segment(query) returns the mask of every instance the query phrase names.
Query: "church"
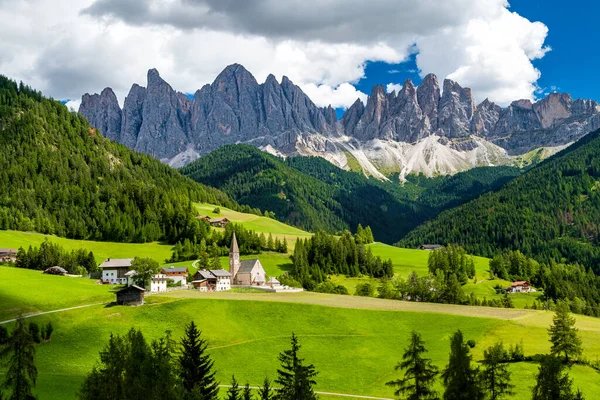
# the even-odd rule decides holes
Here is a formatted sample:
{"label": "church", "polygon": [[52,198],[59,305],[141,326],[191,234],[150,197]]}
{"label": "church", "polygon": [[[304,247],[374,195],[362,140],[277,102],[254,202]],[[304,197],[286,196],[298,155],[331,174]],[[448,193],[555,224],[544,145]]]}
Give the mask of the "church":
{"label": "church", "polygon": [[230,273],[232,276],[232,285],[249,286],[264,286],[266,283],[266,274],[263,267],[258,259],[240,260],[239,249],[235,233],[234,231],[230,249],[229,259]]}

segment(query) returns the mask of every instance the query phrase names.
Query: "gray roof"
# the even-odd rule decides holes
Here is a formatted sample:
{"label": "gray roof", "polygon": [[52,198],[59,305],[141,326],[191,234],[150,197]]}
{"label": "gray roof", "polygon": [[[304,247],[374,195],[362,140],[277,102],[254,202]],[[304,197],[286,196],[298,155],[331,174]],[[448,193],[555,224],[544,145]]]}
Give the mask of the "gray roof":
{"label": "gray roof", "polygon": [[268,283],[280,283],[276,278],[272,277],[268,280],[267,284]]}
{"label": "gray roof", "polygon": [[257,259],[252,259],[248,260],[241,260],[240,265],[240,267],[238,271],[238,274],[242,273],[250,273],[254,267],[255,265],[259,260]]}
{"label": "gray roof", "polygon": [[101,264],[100,264],[99,268],[122,268],[127,267],[128,269],[131,265],[134,259],[133,258],[113,259],[110,258],[106,260]]}
{"label": "gray roof", "polygon": [[422,247],[420,248],[427,249],[440,249],[444,247],[442,245],[434,244],[424,244],[420,246]]}
{"label": "gray roof", "polygon": [[128,277],[136,276],[137,275],[137,271],[135,270],[131,270],[127,272],[123,275],[125,276]]}
{"label": "gray roof", "polygon": [[145,292],[145,289],[140,287],[136,285],[133,285],[126,287],[118,291],[117,293],[120,292],[127,291],[131,289],[132,288],[137,290],[138,291]]}
{"label": "gray roof", "polygon": [[204,270],[198,270],[197,273],[198,274],[204,279],[213,279],[217,278],[210,272],[212,271]]}
{"label": "gray roof", "polygon": [[167,268],[162,268],[162,271],[167,273],[172,272],[187,272],[189,268],[185,267],[176,267],[172,266]]}
{"label": "gray roof", "polygon": [[223,269],[219,269],[221,270],[212,270],[210,271],[214,276],[219,277],[231,277],[232,275],[227,271]]}

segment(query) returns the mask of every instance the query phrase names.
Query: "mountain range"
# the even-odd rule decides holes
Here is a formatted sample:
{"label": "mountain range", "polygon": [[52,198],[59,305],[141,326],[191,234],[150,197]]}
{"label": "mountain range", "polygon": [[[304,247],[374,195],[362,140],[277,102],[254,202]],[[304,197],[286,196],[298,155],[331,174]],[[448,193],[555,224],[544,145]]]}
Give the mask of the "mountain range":
{"label": "mountain range", "polygon": [[410,80],[405,81],[400,92],[387,93],[382,85],[374,86],[365,105],[358,99],[338,121],[333,107],[319,107],[297,86],[284,76],[280,82],[271,74],[261,85],[242,65],[234,64],[225,68],[212,83],[204,86],[192,96],[176,91],[153,69],[148,72],[147,87],[133,85],[121,108],[112,89],[108,88],[97,94],[83,96],[79,111],[109,139],[120,142],[137,151],[147,153],[174,167],[180,167],[226,144],[245,143],[280,156],[299,155],[319,156],[344,169],[362,170],[366,175],[384,179],[397,172],[402,180],[411,173],[423,173],[428,176],[457,173],[478,166],[503,165],[518,165],[553,154],[600,127],[600,105],[594,100],[573,99],[569,94],[552,93],[533,104],[530,100],[516,100],[504,109],[486,99],[477,105],[470,90],[446,78],[441,87],[435,74],[428,74],[417,88]]}

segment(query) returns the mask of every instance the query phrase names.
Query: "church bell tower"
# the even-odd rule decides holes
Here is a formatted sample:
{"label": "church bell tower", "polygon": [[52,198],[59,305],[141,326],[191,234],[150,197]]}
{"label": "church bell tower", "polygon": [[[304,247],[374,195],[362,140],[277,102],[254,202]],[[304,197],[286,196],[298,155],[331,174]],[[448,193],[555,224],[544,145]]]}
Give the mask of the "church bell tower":
{"label": "church bell tower", "polygon": [[230,271],[232,278],[233,283],[237,281],[237,274],[240,268],[240,260],[238,244],[236,238],[235,231],[233,235],[230,249],[229,260]]}

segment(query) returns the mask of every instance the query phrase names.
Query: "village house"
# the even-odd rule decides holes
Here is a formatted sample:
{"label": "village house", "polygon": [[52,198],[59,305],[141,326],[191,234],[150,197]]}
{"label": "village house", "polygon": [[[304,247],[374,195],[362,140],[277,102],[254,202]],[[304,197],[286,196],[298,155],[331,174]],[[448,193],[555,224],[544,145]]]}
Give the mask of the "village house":
{"label": "village house", "polygon": [[436,244],[423,244],[419,247],[421,251],[422,250],[438,250],[444,248],[444,246]]}
{"label": "village house", "polygon": [[109,258],[99,265],[99,267],[102,271],[102,277],[101,279],[103,283],[120,284],[127,284],[127,276],[125,275],[129,270],[134,259],[133,258],[115,259]]}
{"label": "village house", "polygon": [[237,240],[234,231],[231,244],[229,260],[230,266],[230,271],[232,278],[232,285],[249,286],[264,286],[266,282],[266,274],[264,269],[258,259],[244,260],[240,260],[239,250]]}
{"label": "village house", "polygon": [[166,292],[167,290],[167,279],[168,281],[167,275],[163,274],[156,274],[151,278],[150,287],[150,291],[151,293],[155,293]]}
{"label": "village house", "polygon": [[117,301],[117,305],[131,305],[129,306],[137,305],[141,305],[144,303],[144,299],[145,289],[135,285],[131,285],[124,288],[120,290],[116,293]]}
{"label": "village house", "polygon": [[511,284],[511,287],[506,291],[513,293],[528,293],[534,291],[535,291],[531,286],[530,282],[526,281],[516,281]]}
{"label": "village house", "polygon": [[226,291],[231,289],[231,274],[227,271],[222,269],[220,270],[205,270],[199,270],[194,276],[192,283],[195,288],[203,292]]}
{"label": "village house", "polygon": [[16,261],[17,253],[17,249],[7,248],[0,248],[0,262],[14,262]]}
{"label": "village house", "polygon": [[175,284],[180,283],[181,286],[187,286],[188,268],[186,267],[177,267],[171,266],[167,268],[162,268],[161,272],[167,276],[167,278],[173,280]]}
{"label": "village house", "polygon": [[210,225],[214,227],[218,227],[225,228],[226,226],[230,221],[225,217],[222,217],[218,218],[213,218],[209,220]]}

